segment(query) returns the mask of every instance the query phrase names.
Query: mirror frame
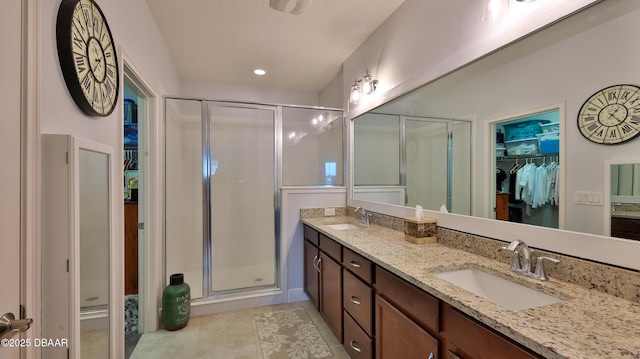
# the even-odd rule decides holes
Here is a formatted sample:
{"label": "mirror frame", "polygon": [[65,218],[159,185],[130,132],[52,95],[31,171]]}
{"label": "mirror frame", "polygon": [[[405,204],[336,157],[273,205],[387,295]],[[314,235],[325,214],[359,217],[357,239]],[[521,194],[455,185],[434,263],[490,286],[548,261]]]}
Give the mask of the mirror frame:
{"label": "mirror frame", "polygon": [[[436,219],[439,226],[451,229],[505,241],[511,241],[517,238],[524,240],[531,246],[580,258],[637,270],[640,270],[640,263],[633,254],[640,252],[640,242],[607,236],[583,233],[559,229],[554,229],[514,223],[497,221],[493,219],[475,217],[425,210],[426,216]],[[419,84],[407,90],[407,82],[403,83],[381,95],[378,102],[370,104],[375,106],[367,109],[359,108],[346,111],[349,135],[345,138],[348,143],[349,152],[345,169],[345,178],[348,182],[347,205],[353,207],[361,206],[368,210],[400,218],[412,217],[415,209],[401,206],[357,200],[353,198],[353,122],[354,118],[385,104],[395,100],[401,96],[423,86],[427,86],[431,82]],[[491,163],[491,143],[487,141],[483,149],[478,149],[484,152],[482,163],[471,162],[472,173],[477,173],[477,166]],[[472,148],[476,148],[477,123],[472,128]],[[485,189],[483,196],[476,197],[488,204],[489,196]],[[561,142],[561,155],[565,152],[566,143]],[[458,70],[467,66],[471,62],[459,66]],[[476,195],[472,187],[472,196]],[[486,121],[484,126],[490,126]],[[561,163],[567,162],[561,158]],[[476,182],[472,178],[472,185]],[[514,233],[519,234],[515,238]],[[565,201],[567,197],[565,192]]]}

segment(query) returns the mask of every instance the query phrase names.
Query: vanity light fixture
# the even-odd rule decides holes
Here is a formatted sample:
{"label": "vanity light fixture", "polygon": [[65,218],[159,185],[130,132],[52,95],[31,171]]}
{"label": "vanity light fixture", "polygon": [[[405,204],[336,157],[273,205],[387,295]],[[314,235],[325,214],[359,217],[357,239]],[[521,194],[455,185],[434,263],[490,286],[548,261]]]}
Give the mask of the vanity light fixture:
{"label": "vanity light fixture", "polygon": [[311,0],[294,0],[292,4],[290,4],[291,0],[269,0],[269,6],[273,9],[287,13],[290,13],[295,15],[299,15],[304,13],[310,6]]}
{"label": "vanity light fixture", "polygon": [[354,85],[352,85],[350,93],[350,103],[357,104],[360,100],[362,94],[366,95],[370,95],[374,93],[378,85],[379,81],[375,79],[373,79],[368,69],[362,79],[356,79]]}
{"label": "vanity light fixture", "polygon": [[353,86],[352,84],[350,95],[350,102],[354,104],[357,104],[360,100],[360,87],[359,82],[357,79],[354,84]]}
{"label": "vanity light fixture", "polygon": [[367,70],[365,75],[362,80],[362,92],[367,95],[372,94],[374,93],[376,89],[378,84],[378,80],[372,79],[372,78],[369,71]]}
{"label": "vanity light fixture", "polygon": [[481,17],[481,21],[484,23],[493,23],[503,17],[508,13],[509,5],[509,0],[483,0],[483,5]]}

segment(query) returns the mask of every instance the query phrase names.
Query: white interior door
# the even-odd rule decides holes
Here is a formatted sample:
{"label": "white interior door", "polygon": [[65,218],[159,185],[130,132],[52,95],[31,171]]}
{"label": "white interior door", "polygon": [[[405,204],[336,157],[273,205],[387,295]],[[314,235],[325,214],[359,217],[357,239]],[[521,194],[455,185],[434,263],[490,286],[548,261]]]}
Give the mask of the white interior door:
{"label": "white interior door", "polygon": [[[13,313],[17,319],[20,314],[20,260],[21,192],[20,141],[21,115],[20,111],[21,87],[20,69],[21,65],[21,0],[3,0],[3,10],[0,15],[0,43],[4,45],[0,55],[0,77],[2,81],[0,88],[0,106],[2,113],[0,120],[0,183],[0,249],[0,261],[3,271],[0,294],[0,315],[7,313]],[[4,341],[0,347],[0,357],[10,359],[19,358],[19,349],[7,345]]]}

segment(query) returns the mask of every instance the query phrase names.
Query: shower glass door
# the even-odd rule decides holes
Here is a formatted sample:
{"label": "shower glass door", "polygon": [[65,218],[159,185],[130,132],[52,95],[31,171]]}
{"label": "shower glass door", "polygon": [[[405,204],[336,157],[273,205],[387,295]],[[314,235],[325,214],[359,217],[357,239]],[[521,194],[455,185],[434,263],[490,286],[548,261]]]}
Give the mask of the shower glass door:
{"label": "shower glass door", "polygon": [[209,170],[208,177],[210,232],[210,247],[208,251],[210,258],[210,278],[209,289],[212,294],[265,286],[272,287],[276,284],[276,211],[276,139],[276,107],[215,102],[209,102],[207,107],[209,132],[208,155]]}

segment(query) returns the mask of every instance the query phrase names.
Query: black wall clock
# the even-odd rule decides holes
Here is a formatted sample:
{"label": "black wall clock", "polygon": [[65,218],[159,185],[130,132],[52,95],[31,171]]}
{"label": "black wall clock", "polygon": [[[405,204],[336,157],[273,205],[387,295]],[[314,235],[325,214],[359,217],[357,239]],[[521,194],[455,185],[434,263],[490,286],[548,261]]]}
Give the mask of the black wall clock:
{"label": "black wall clock", "polygon": [[119,73],[114,42],[107,22],[99,6],[92,0],[63,0],[60,5],[57,17],[56,36],[59,61],[66,84],[71,95],[78,107],[87,114],[93,116],[108,116],[115,108],[119,90]]}
{"label": "black wall clock", "polygon": [[640,87],[633,85],[615,85],[603,89],[595,93],[582,105],[577,118],[577,125],[582,135],[590,141],[600,144],[619,144],[634,139],[640,135]]}

